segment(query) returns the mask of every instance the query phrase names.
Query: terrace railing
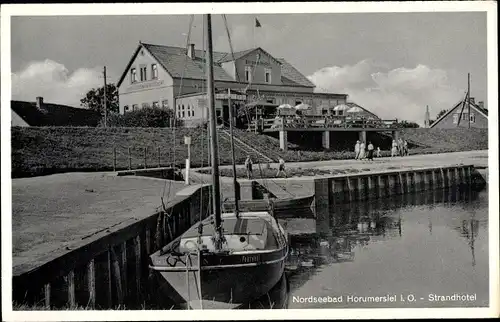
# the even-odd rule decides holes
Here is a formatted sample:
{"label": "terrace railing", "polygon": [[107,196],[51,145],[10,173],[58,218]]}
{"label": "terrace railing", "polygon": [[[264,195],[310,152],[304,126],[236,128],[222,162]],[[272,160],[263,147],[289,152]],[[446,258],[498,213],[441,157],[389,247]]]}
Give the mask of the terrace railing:
{"label": "terrace railing", "polygon": [[285,116],[268,119],[254,120],[250,121],[248,129],[251,131],[274,129],[275,130],[303,128],[334,129],[346,129],[350,128],[369,129],[387,129],[398,128],[399,124],[397,119],[386,120],[361,118],[341,117],[327,117],[320,115],[306,115],[299,117],[290,117]]}

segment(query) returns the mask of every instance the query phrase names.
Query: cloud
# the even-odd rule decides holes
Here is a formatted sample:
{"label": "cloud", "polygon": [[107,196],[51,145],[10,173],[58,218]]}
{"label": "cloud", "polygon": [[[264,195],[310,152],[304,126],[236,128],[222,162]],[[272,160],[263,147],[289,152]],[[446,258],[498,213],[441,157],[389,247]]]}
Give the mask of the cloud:
{"label": "cloud", "polygon": [[308,77],[317,87],[317,91],[324,92],[330,92],[345,93],[349,95],[349,99],[368,109],[383,118],[398,118],[423,124],[426,104],[428,104],[432,119],[441,109],[447,109],[460,100],[463,95],[463,91],[451,85],[446,71],[439,69],[433,69],[424,65],[418,65],[414,68],[406,68],[402,67],[390,70],[386,65],[367,60],[363,60],[353,65],[335,66],[322,68]]}
{"label": "cloud", "polygon": [[81,68],[76,70],[71,74],[64,65],[48,59],[44,61],[30,62],[24,69],[11,74],[12,84],[12,99],[17,100],[34,101],[37,96],[42,96],[46,102],[68,105],[76,107],[80,107],[80,100],[88,90],[102,85],[103,81],[100,70],[96,69]]}

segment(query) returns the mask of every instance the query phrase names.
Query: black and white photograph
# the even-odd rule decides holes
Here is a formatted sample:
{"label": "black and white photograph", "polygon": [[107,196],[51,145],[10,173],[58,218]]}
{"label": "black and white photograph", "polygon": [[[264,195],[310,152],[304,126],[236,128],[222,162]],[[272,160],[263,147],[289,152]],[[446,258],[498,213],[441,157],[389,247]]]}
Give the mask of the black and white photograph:
{"label": "black and white photograph", "polygon": [[497,2],[490,1],[279,3],[21,4],[1,5],[2,310],[7,321],[116,320],[395,318],[499,317],[498,97]]}

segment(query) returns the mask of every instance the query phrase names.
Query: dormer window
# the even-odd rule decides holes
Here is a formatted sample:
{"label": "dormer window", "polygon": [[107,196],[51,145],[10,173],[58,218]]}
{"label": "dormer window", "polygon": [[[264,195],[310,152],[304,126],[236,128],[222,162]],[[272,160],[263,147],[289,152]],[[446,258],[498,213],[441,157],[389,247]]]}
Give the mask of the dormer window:
{"label": "dormer window", "polygon": [[245,66],[245,81],[247,82],[251,82],[252,78],[251,71],[251,66]]}
{"label": "dormer window", "polygon": [[267,68],[265,70],[265,83],[266,83],[270,84],[271,82],[271,69]]}
{"label": "dormer window", "polygon": [[151,66],[152,72],[152,79],[158,79],[158,71],[157,66],[156,64],[152,64],[152,68]]}
{"label": "dormer window", "polygon": [[130,72],[131,80],[131,82],[132,84],[137,82],[136,71],[135,67],[134,69],[133,67]]}

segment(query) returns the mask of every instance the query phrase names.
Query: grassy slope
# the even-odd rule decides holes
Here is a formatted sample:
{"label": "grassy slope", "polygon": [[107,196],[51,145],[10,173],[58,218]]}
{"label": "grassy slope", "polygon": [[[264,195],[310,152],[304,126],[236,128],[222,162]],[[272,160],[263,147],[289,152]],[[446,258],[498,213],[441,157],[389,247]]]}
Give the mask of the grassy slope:
{"label": "grassy slope", "polygon": [[[147,162],[149,167],[158,166],[157,146],[161,151],[161,166],[168,166],[174,159],[174,130],[165,128],[102,128],[80,127],[32,127],[28,128],[12,128],[12,169],[14,177],[39,175],[57,172],[111,170],[113,165],[113,147],[116,147],[117,169],[128,169],[128,156],[127,147],[131,148],[133,168],[144,168],[144,153],[143,148],[147,146]],[[433,153],[487,149],[487,130],[469,129],[404,129],[401,136],[423,147],[412,148],[410,153]],[[235,136],[275,160],[281,155],[286,161],[304,161],[353,158],[353,151],[324,152],[301,150],[291,150],[280,153],[278,140],[269,136],[237,131]],[[187,156],[187,148],[184,144],[184,135],[190,135],[192,139],[191,155],[193,167],[206,166],[208,161],[207,146],[208,142],[206,132],[200,129],[177,128],[175,132],[175,159],[177,164],[182,166]],[[220,164],[231,164],[230,141],[222,136],[219,142]],[[235,152],[238,163],[243,163],[248,153],[237,147]],[[254,162],[259,160],[259,156],[252,154]],[[389,151],[383,151],[383,155],[387,155]]]}

